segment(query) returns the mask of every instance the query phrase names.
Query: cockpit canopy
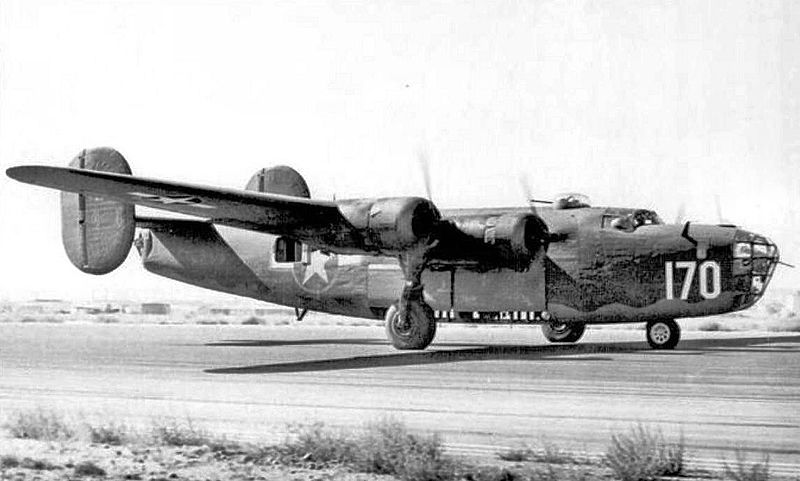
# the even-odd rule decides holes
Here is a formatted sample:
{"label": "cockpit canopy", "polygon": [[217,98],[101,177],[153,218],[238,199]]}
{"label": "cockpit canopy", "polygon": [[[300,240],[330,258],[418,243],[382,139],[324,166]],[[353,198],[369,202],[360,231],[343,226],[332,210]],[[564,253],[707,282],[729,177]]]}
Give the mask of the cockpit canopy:
{"label": "cockpit canopy", "polygon": [[665,223],[660,218],[655,211],[644,209],[620,209],[616,212],[607,212],[603,217],[603,228],[610,228],[625,232],[633,232],[640,227],[654,225],[661,225]]}
{"label": "cockpit canopy", "polygon": [[591,206],[591,202],[588,196],[578,193],[563,193],[556,196],[553,201],[554,208],[559,210],[568,209],[574,209],[590,207]]}

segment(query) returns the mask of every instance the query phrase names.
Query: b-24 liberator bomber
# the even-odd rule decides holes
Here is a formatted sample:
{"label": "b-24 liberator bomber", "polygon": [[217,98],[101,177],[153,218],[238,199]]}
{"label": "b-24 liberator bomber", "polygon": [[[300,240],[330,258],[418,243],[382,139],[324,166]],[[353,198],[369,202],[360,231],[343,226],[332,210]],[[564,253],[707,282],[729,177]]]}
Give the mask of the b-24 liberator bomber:
{"label": "b-24 liberator bomber", "polygon": [[[580,339],[587,324],[647,322],[646,339],[654,349],[673,349],[680,340],[680,328],[674,319],[718,314],[745,309],[760,300],[779,261],[778,249],[768,238],[730,225],[709,225],[687,222],[666,225],[653,210],[593,206],[581,195],[566,195],[547,206],[439,210],[429,198],[407,197],[312,200],[306,181],[294,170],[285,165],[257,171],[243,191],[133,176],[124,156],[109,147],[83,150],[67,167],[23,166],[8,168],[7,175],[19,181],[61,190],[62,239],[68,258],[82,272],[102,275],[119,267],[135,244],[147,271],[204,288],[294,307],[299,319],[309,310],[366,318],[384,318],[389,341],[398,349],[425,349],[434,339],[438,322],[540,323],[547,340],[572,344]],[[136,205],[193,216],[181,219],[136,215]]]}

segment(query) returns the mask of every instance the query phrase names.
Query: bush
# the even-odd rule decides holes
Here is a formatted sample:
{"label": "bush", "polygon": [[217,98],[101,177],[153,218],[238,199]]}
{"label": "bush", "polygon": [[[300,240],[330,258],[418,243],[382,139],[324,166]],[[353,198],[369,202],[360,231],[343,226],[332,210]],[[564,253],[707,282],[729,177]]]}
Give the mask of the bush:
{"label": "bush", "polygon": [[745,456],[741,451],[736,451],[736,465],[732,467],[725,463],[723,467],[725,478],[735,481],[768,481],[770,476],[769,460],[769,456],[765,455],[761,463],[753,463],[748,465]]}
{"label": "bush", "polygon": [[403,423],[392,420],[384,420],[366,425],[364,432],[357,434],[348,434],[338,430],[327,428],[322,423],[296,428],[296,439],[271,450],[263,450],[260,455],[262,459],[277,452],[281,462],[292,464],[303,463],[310,463],[318,467],[330,465],[345,465],[360,472],[392,475],[404,481],[444,481],[454,479],[456,466],[452,460],[444,455],[441,442],[437,436],[422,436],[410,433]]}
{"label": "bush", "polygon": [[73,430],[65,421],[62,415],[53,411],[48,411],[40,408],[34,410],[24,411],[20,411],[12,415],[6,426],[12,436],[16,438],[52,441],[57,440],[64,440],[72,438],[75,434]]}
{"label": "bush", "polygon": [[393,475],[407,481],[448,480],[455,477],[455,463],[443,454],[441,439],[436,435],[422,436],[410,433],[404,424],[395,420],[387,419],[367,425],[365,433],[358,443],[360,448],[358,452],[358,468],[364,472]]}
{"label": "bush", "polygon": [[75,476],[82,477],[88,476],[95,477],[103,477],[106,475],[106,471],[94,463],[90,461],[84,461],[74,466],[74,472]]}
{"label": "bush", "polygon": [[100,425],[93,425],[87,424],[87,428],[89,436],[90,442],[95,443],[119,446],[127,443],[130,439],[131,435],[128,427],[122,424],[117,424],[112,422]]}
{"label": "bush", "polygon": [[194,425],[191,419],[187,419],[185,423],[180,423],[174,420],[154,425],[151,432],[153,439],[155,443],[167,446],[208,446],[213,447],[222,443],[222,440],[212,436],[209,432]]}
{"label": "bush", "polygon": [[660,431],[654,431],[640,424],[627,433],[612,435],[611,443],[604,458],[605,463],[621,481],[649,481],[661,476],[677,476],[683,472],[683,457],[685,449],[685,443],[682,435],[679,442],[669,444],[665,442],[663,435]]}
{"label": "bush", "polygon": [[327,428],[321,422],[306,426],[299,426],[292,428],[296,436],[294,440],[280,447],[280,451],[287,462],[292,463],[299,463],[304,462],[322,465],[339,464],[352,464],[356,462],[358,447],[355,437],[346,435],[343,431]]}
{"label": "bush", "polygon": [[503,460],[513,462],[518,462],[529,461],[548,464],[592,464],[586,459],[578,459],[571,453],[563,450],[556,445],[550,442],[544,442],[540,450],[535,450],[530,447],[524,447],[514,448],[498,453],[498,457]]}
{"label": "bush", "polygon": [[516,448],[510,448],[506,450],[497,453],[498,457],[502,460],[512,462],[522,462],[531,460],[534,454],[531,448],[527,447],[520,447]]}

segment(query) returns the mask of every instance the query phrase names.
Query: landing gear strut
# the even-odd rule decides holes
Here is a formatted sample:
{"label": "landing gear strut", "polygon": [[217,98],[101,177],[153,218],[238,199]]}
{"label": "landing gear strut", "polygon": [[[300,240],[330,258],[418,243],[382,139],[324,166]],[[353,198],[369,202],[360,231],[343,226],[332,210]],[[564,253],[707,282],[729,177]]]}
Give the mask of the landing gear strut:
{"label": "landing gear strut", "polygon": [[419,249],[411,250],[400,257],[400,263],[405,276],[406,282],[398,302],[387,310],[386,317],[386,333],[394,348],[408,350],[418,350],[423,349],[431,343],[436,333],[436,323],[433,311],[425,302],[423,296],[423,286],[421,280],[421,276],[427,261],[425,255],[430,246],[420,246]]}
{"label": "landing gear strut", "polygon": [[674,349],[679,342],[681,333],[679,325],[672,319],[664,320],[649,321],[646,326],[647,340],[652,349]]}

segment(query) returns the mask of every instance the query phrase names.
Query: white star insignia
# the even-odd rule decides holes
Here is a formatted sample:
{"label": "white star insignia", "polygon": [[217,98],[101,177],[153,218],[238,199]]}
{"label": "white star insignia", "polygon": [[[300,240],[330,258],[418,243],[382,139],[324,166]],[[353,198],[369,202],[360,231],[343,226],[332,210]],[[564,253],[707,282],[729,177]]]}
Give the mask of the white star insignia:
{"label": "white star insignia", "polygon": [[212,209],[215,207],[203,203],[202,200],[197,197],[185,195],[162,196],[151,194],[136,192],[131,192],[130,195],[135,196],[147,201],[154,202],[166,205],[174,204],[177,205],[184,205],[207,209]]}
{"label": "white star insignia", "polygon": [[309,253],[309,262],[306,266],[302,283],[304,285],[315,275],[319,276],[326,284],[329,282],[328,274],[325,268],[325,264],[330,257],[317,250],[316,250]]}

